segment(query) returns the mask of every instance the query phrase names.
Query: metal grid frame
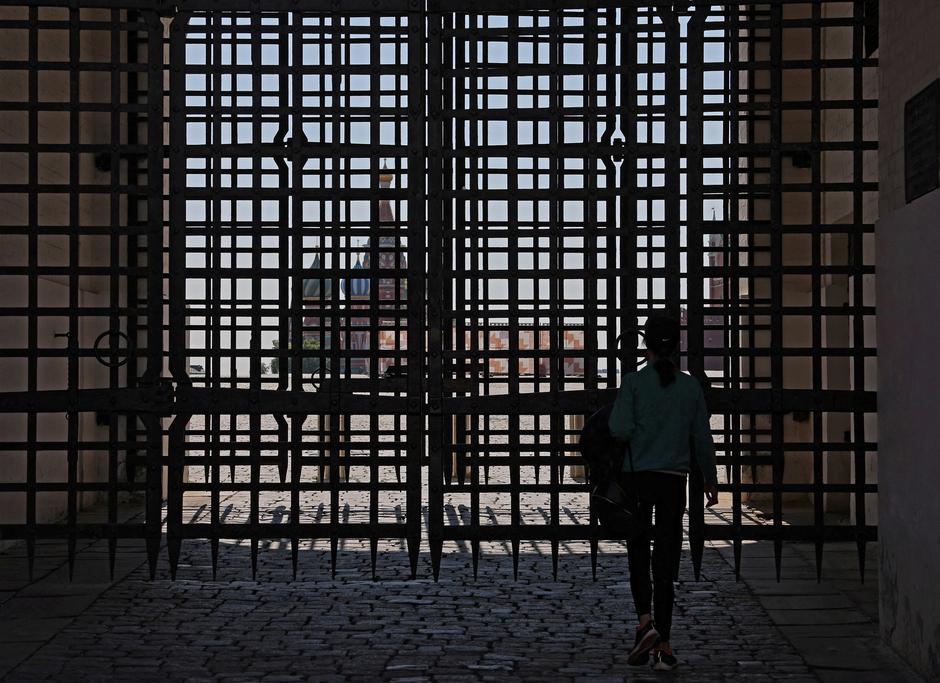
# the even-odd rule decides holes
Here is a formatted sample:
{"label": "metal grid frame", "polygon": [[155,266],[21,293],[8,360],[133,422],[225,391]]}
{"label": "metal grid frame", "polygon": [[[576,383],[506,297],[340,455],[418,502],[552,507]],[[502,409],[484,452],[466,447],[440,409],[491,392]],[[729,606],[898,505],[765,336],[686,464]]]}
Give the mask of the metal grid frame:
{"label": "metal grid frame", "polygon": [[[50,538],[67,538],[71,569],[79,537],[107,538],[112,571],[118,538],[145,537],[154,563],[160,540],[160,405],[167,402],[159,387],[163,364],[161,295],[162,251],[163,152],[162,117],[162,30],[157,17],[122,8],[26,6],[2,8],[3,53],[3,123],[4,325],[10,334],[4,353],[3,456],[9,469],[0,490],[6,505],[0,538],[25,540],[31,571],[37,542]],[[118,521],[118,502],[125,494],[145,496],[148,520]],[[83,497],[101,494],[107,510],[93,519],[78,521]],[[47,506],[62,515],[60,523],[40,513]],[[99,481],[83,480],[94,469],[106,471]]]}
{"label": "metal grid frame", "polygon": [[[480,2],[471,8],[441,1],[326,2],[186,1],[178,4],[98,0],[4,8],[0,30],[25,36],[26,57],[0,58],[0,73],[26,75],[23,98],[0,107],[28,118],[0,141],[0,153],[24,155],[26,177],[3,183],[4,198],[22,198],[27,211],[4,230],[28,244],[23,263],[0,265],[0,275],[26,285],[27,299],[0,312],[27,330],[22,342],[0,356],[26,373],[24,385],[0,394],[5,430],[2,457],[23,457],[24,479],[0,483],[0,495],[22,500],[25,517],[0,524],[0,539],[25,539],[31,563],[37,538],[67,538],[72,561],[79,537],[108,537],[113,562],[118,538],[146,538],[153,572],[161,538],[161,491],[166,467],[166,538],[174,574],[184,538],[210,539],[214,568],[221,541],[248,539],[254,568],[263,540],[289,538],[295,572],[304,541],[329,538],[334,568],[340,538],[369,538],[374,572],[380,539],[402,538],[416,572],[425,501],[433,572],[437,576],[445,543],[470,541],[476,568],[483,541],[509,541],[516,571],[522,542],[549,541],[555,573],[561,543],[589,540],[594,568],[602,531],[591,518],[569,525],[561,500],[588,500],[582,483],[572,478],[578,418],[613,399],[620,374],[641,362],[639,328],[648,312],[662,307],[685,322],[684,366],[708,385],[730,518],[703,511],[699,479],[691,478],[690,537],[697,572],[705,540],[731,541],[739,568],[744,541],[772,539],[779,562],[783,540],[813,540],[820,562],[826,540],[855,540],[861,562],[877,528],[865,518],[865,499],[877,490],[864,474],[876,447],[867,418],[875,410],[866,280],[871,274],[869,197],[876,192],[865,116],[877,106],[864,84],[877,62],[865,54],[866,2],[648,3],[624,8],[597,2]],[[94,389],[77,374],[97,353],[78,330],[92,316],[106,316],[108,383]],[[80,453],[107,448],[108,474],[101,483],[79,483]],[[834,524],[825,516],[825,496],[846,493],[856,501],[854,524]],[[65,523],[39,522],[36,496],[46,491],[67,497]],[[87,275],[107,278],[109,302],[91,308],[79,302],[79,280]],[[106,493],[107,521],[78,522],[79,497],[83,491]],[[62,111],[69,120],[68,142],[45,143],[39,119],[46,111]],[[68,474],[58,482],[37,482],[37,457],[47,449],[60,453]],[[80,139],[83,111],[110,115],[110,137],[87,144]],[[38,343],[45,316],[68,320],[67,346],[52,350]],[[146,495],[146,521],[117,522],[121,491]],[[84,101],[82,73],[113,73],[107,102]],[[108,264],[82,266],[79,251],[87,233],[108,240]],[[68,302],[53,308],[39,302],[40,279],[67,277]],[[67,195],[70,230],[42,222],[49,192]],[[42,264],[39,244],[49,235],[63,235],[70,255],[65,265]],[[111,63],[85,60],[86,30],[108,31]],[[56,391],[41,384],[39,366],[52,358],[67,359],[67,383]],[[68,414],[67,433],[52,444],[37,440],[43,414]],[[106,225],[85,227],[80,206],[99,194],[110,203]],[[49,62],[39,55],[46,31],[68,31],[66,56]],[[45,152],[68,155],[67,182],[41,180]],[[44,102],[39,81],[54,73],[68,80],[68,102]],[[80,436],[78,416],[98,411],[108,427],[106,440]],[[745,496],[770,495],[770,524],[750,524]],[[812,523],[791,520],[783,496],[811,495]],[[827,462],[848,453],[855,470],[850,482],[827,482]],[[812,459],[809,483],[784,481],[784,471],[801,451]],[[832,413],[850,420],[848,439],[832,439],[823,428]],[[838,306],[823,300],[823,288],[842,278],[851,298]],[[836,344],[826,335],[834,317],[847,318],[851,343]],[[119,171],[85,183],[85,156]],[[824,84],[848,71],[849,96],[829,97]],[[848,363],[849,387],[831,386],[829,363]],[[849,37],[846,54],[824,53],[837,31]],[[289,514],[273,517],[260,496],[279,496]],[[811,438],[792,434],[793,415],[811,421]],[[808,318],[809,341],[794,343],[787,333]],[[187,499],[200,496],[209,503],[187,523]],[[848,115],[851,134],[833,138],[831,122]],[[347,513],[348,496],[368,492],[366,507]],[[540,524],[525,517],[531,501],[547,510]],[[793,117],[808,117],[808,131],[791,139]],[[798,278],[809,279],[808,299],[793,296]],[[848,195],[848,219],[827,208]],[[793,262],[794,244],[809,245],[806,262]],[[793,202],[808,204],[808,217],[788,213]],[[389,364],[402,370],[397,378],[378,375]],[[794,96],[793,77],[809,83]],[[260,372],[275,357],[276,372]]]}

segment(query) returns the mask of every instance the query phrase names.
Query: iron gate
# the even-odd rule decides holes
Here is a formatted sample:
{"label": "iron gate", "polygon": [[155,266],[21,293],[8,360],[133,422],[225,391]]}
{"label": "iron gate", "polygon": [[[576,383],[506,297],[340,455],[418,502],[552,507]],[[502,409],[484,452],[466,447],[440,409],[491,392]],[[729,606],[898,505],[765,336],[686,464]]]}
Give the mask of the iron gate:
{"label": "iron gate", "polygon": [[[153,572],[164,531],[173,573],[185,539],[209,539],[215,568],[221,542],[248,541],[254,568],[262,540],[289,539],[294,570],[304,543],[329,538],[334,565],[340,538],[369,538],[374,571],[380,540],[403,539],[414,573],[425,532],[436,577],[445,542],[469,542],[476,568],[482,543],[508,542],[516,569],[523,544],[548,543],[555,573],[562,544],[587,540],[595,567],[601,530],[590,516],[575,449],[580,418],[613,399],[620,373],[636,367],[642,354],[638,329],[651,310],[665,309],[684,322],[684,366],[707,385],[727,509],[704,512],[700,478],[692,474],[689,534],[697,573],[705,540],[732,542],[739,567],[743,542],[773,539],[778,563],[783,540],[825,541],[856,540],[861,554],[877,532],[865,509],[877,489],[868,476],[875,455],[871,281],[874,178],[872,2],[677,3],[531,2],[292,1],[95,2],[4,6],[0,19],[3,179],[6,255],[0,270],[11,297],[0,312],[15,334],[0,354],[5,370],[1,539],[25,539],[31,564],[38,538],[67,538],[72,562],[79,538],[107,538],[113,563],[119,538],[145,538]],[[128,494],[145,500],[143,520],[121,521],[118,502]],[[107,503],[103,517],[86,521],[79,509],[97,497]],[[827,517],[827,510],[848,510],[848,522]]]}

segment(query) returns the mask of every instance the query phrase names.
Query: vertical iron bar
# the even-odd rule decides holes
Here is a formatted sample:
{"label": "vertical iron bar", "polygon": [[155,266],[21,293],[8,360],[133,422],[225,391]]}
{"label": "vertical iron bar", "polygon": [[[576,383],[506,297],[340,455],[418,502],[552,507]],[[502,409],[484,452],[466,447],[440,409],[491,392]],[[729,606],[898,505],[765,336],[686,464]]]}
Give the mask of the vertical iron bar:
{"label": "vertical iron bar", "polygon": [[[442,409],[443,388],[442,327],[447,318],[443,305],[444,287],[451,284],[444,280],[442,243],[444,238],[443,205],[445,191],[442,161],[443,147],[441,111],[443,106],[443,12],[439,0],[428,0],[427,13],[409,14],[409,104],[417,109],[424,96],[422,79],[416,78],[416,56],[423,52],[423,28],[412,25],[419,16],[422,24],[427,23],[428,77],[427,97],[429,121],[425,140],[423,123],[413,115],[409,116],[409,146],[413,151],[420,144],[425,150],[427,169],[427,244],[425,250],[423,216],[423,202],[412,194],[415,213],[409,212],[409,274],[414,274],[415,280],[409,277],[409,340],[420,338],[423,326],[427,340],[427,362],[428,498],[429,522],[428,535],[434,580],[438,580],[443,546],[443,459],[449,455],[445,439],[445,422],[451,419]],[[409,553],[415,575],[420,535],[420,466],[424,442],[414,443],[426,421],[420,410],[415,416],[409,408],[409,452],[408,491]],[[419,367],[423,376],[425,364],[423,352],[414,348],[418,344],[409,344],[409,404],[419,396],[422,377],[415,375]],[[412,165],[421,164],[421,159],[412,155],[409,159],[409,184],[412,190],[424,182],[424,171]],[[424,259],[426,250],[426,294],[412,285],[422,281],[419,265]],[[415,318],[417,311],[423,311],[425,297],[427,309],[426,322]],[[411,354],[417,355],[418,362],[412,363]],[[413,245],[412,240],[421,246],[420,250]]]}
{"label": "vertical iron bar", "polygon": [[[160,385],[163,373],[164,355],[163,289],[164,285],[164,210],[163,206],[164,186],[164,25],[155,11],[143,14],[148,24],[147,47],[147,148],[147,180],[148,184],[146,253],[147,275],[146,293],[147,299],[147,365],[141,385],[155,388]],[[161,420],[152,412],[144,418],[147,443],[146,450],[146,543],[150,576],[154,578],[161,541],[162,527],[162,462],[163,440]]]}
{"label": "vertical iron bar", "polygon": [[[812,230],[811,238],[811,304],[813,313],[811,317],[812,353],[812,386],[815,392],[824,390],[822,367],[823,344],[820,309],[822,305],[822,282],[821,271],[823,267],[821,247],[823,220],[822,209],[821,174],[822,156],[820,151],[821,141],[821,109],[814,106],[811,112],[810,136],[811,170],[811,207],[810,226]],[[816,533],[814,544],[817,581],[821,581],[824,540],[823,534],[825,525],[824,510],[824,467],[822,447],[823,437],[822,423],[823,412],[817,409],[812,411],[813,449],[813,514]],[[821,72],[822,48],[821,26],[822,8],[820,2],[812,5],[811,50],[812,67],[811,72],[811,102],[818,103],[823,101]]]}
{"label": "vertical iron bar", "polygon": [[[679,19],[675,10],[660,5],[658,12],[665,35],[665,97],[664,130],[665,184],[664,190],[665,206],[665,306],[667,314],[678,321],[681,316],[681,284],[682,276],[681,253],[681,202],[682,198],[681,179],[681,38]],[[651,32],[653,27],[648,25]]]}
{"label": "vertical iron bar", "polygon": [[[740,83],[742,67],[740,57],[741,44],[740,9],[733,4],[725,8],[725,16],[728,27],[726,31],[727,95],[725,101],[725,110],[728,120],[724,128],[728,137],[729,154],[726,158],[725,187],[729,188],[723,203],[725,226],[723,237],[724,250],[722,291],[725,295],[724,307],[742,300],[740,278],[732,275],[741,258],[740,247],[742,232],[740,209],[744,194],[740,186],[741,171],[741,117],[736,109],[741,99]],[[729,436],[725,445],[732,459],[731,479],[732,493],[732,540],[736,581],[739,580],[743,545],[742,536],[741,454],[743,437],[742,428],[744,422],[739,412],[724,416],[731,421]],[[722,336],[727,347],[724,366],[728,377],[727,386],[736,389],[741,388],[741,345],[740,314],[737,310],[722,317],[729,330]]]}
{"label": "vertical iron bar", "polygon": [[[864,214],[864,129],[863,106],[864,90],[863,86],[864,64],[864,0],[854,0],[852,20],[853,47],[852,51],[853,69],[852,99],[853,129],[853,202],[850,263],[852,275],[852,313],[853,329],[852,340],[855,351],[853,360],[852,387],[858,397],[857,404],[864,405],[866,342],[864,323],[865,298],[864,281],[866,270],[864,260],[864,237],[867,230]],[[867,514],[865,502],[867,441],[864,409],[856,407],[853,413],[853,434],[855,481],[856,539],[860,577],[864,582],[867,534]]]}
{"label": "vertical iron bar", "polygon": [[783,13],[781,4],[773,4],[770,9],[770,80],[771,84],[770,101],[770,227],[771,317],[771,390],[774,396],[771,421],[771,451],[773,474],[773,508],[774,552],[777,581],[780,580],[782,548],[783,506],[783,470],[785,463],[784,427],[781,401],[783,385],[783,324],[782,199],[782,159],[781,152],[782,130],[782,67],[783,51],[782,25]]}
{"label": "vertical iron bar", "polygon": [[[284,216],[281,223],[290,229],[282,231],[282,239],[289,254],[290,290],[290,303],[287,324],[280,326],[278,347],[282,354],[285,348],[302,346],[305,304],[303,274],[304,200],[295,192],[291,192],[289,216]],[[290,63],[294,72],[282,89],[282,93],[290,92],[289,103],[289,142],[290,168],[289,187],[295,190],[303,187],[303,168],[305,160],[301,146],[305,138],[303,131],[303,73],[298,66],[303,64],[304,30],[305,13],[294,11],[291,15]],[[304,423],[309,416],[295,411],[291,416],[291,438],[290,447],[291,469],[291,557],[293,578],[297,577],[301,536],[300,530],[302,505],[300,493],[303,471],[303,447]],[[334,298],[325,304],[327,287],[322,272],[311,272],[312,277],[318,278],[320,301],[313,302],[322,350],[319,357],[321,380],[335,381],[333,374],[338,371],[338,363],[331,362],[329,372],[323,368],[326,336],[323,329],[323,306],[328,304],[335,311],[339,288],[330,280],[329,290]],[[292,393],[303,390],[302,366],[282,355],[278,359],[279,385],[289,382]],[[321,267],[327,266],[322,236],[315,248],[323,257],[320,263]],[[316,439],[323,439],[321,416],[316,415]],[[333,334],[330,343],[331,347],[339,344],[339,335]],[[280,296],[286,295],[283,277]],[[339,262],[334,261],[332,266],[337,267]]]}
{"label": "vertical iron bar", "polygon": [[[122,166],[118,152],[121,144],[121,73],[125,70],[121,52],[120,30],[121,10],[111,9],[112,28],[110,34],[110,56],[112,64],[122,67],[119,71],[112,71],[110,79],[110,98],[112,105],[110,121],[110,163],[112,171],[110,177],[110,223],[111,234],[109,241],[109,326],[110,331],[120,330],[121,282],[121,240],[123,236],[121,221],[121,195],[119,189]],[[117,413],[108,412],[108,473],[107,508],[109,576],[113,580],[117,546],[117,500],[118,452],[117,443],[119,438]],[[108,337],[111,345],[108,371],[109,375],[108,385],[112,390],[120,387],[120,371],[117,352],[118,337],[112,334]],[[128,165],[127,186],[132,184]],[[129,342],[128,357],[131,353],[131,346]],[[125,284],[129,278],[125,277]]]}
{"label": "vertical iron bar", "polygon": [[[263,296],[260,277],[263,267],[261,250],[262,234],[261,203],[259,192],[262,185],[261,167],[264,161],[262,142],[262,107],[261,103],[262,77],[261,13],[256,9],[249,14],[251,45],[251,77],[252,81],[251,110],[251,137],[250,141],[253,196],[251,200],[251,260],[252,272],[250,280],[251,299],[249,376],[248,387],[253,405],[259,403],[261,388],[261,354],[262,308],[261,303]],[[257,571],[259,542],[262,531],[260,524],[260,488],[262,439],[262,415],[254,410],[249,417],[248,445],[251,471],[250,508],[249,516],[252,577],[256,577]],[[240,310],[244,307],[240,295],[233,283],[233,305]],[[233,335],[232,344],[237,350],[239,345]],[[237,266],[237,261],[233,257],[233,266]],[[234,367],[235,375],[241,374]]]}
{"label": "vertical iron bar", "polygon": [[[39,240],[38,215],[38,196],[36,188],[38,184],[38,44],[39,40],[38,19],[38,8],[34,5],[29,7],[28,88],[29,107],[28,112],[28,178],[29,188],[27,200],[28,240],[28,295],[27,304],[29,309],[27,339],[28,344],[27,375],[27,390],[32,394],[38,390],[38,317],[35,313],[38,309],[38,290],[39,286],[38,267]],[[31,409],[27,415],[26,436],[27,440],[26,487],[26,544],[29,577],[33,578],[35,559],[37,511],[37,412]]]}
{"label": "vertical iron bar", "polygon": [[69,167],[69,224],[72,228],[68,236],[69,252],[68,297],[69,305],[67,378],[68,394],[68,409],[66,413],[68,437],[67,453],[68,479],[67,507],[69,576],[71,581],[74,571],[77,531],[78,496],[80,468],[80,420],[82,416],[76,409],[77,397],[81,375],[79,350],[81,346],[80,284],[78,269],[80,255],[79,240],[81,217],[79,209],[80,159],[78,152],[80,137],[80,51],[79,8],[69,7]]}
{"label": "vertical iron bar", "polygon": [[[191,384],[186,367],[187,346],[186,339],[186,207],[185,200],[186,174],[186,147],[185,70],[186,31],[190,17],[190,13],[179,13],[173,17],[170,26],[170,112],[169,120],[170,148],[169,178],[170,182],[169,315],[169,370],[178,388],[189,388]],[[167,488],[167,539],[171,576],[175,578],[181,549],[183,532],[183,487],[186,427],[193,407],[179,404],[169,429],[169,462]]]}
{"label": "vertical iron bar", "polygon": [[[687,48],[686,133],[687,148],[686,159],[687,285],[687,366],[689,371],[705,388],[708,384],[704,360],[704,317],[705,295],[703,283],[704,249],[703,205],[704,199],[704,99],[704,37],[709,8],[697,5],[688,24]],[[689,537],[694,573],[697,580],[700,576],[704,545],[703,476],[694,456],[690,461],[691,471],[689,479]]]}

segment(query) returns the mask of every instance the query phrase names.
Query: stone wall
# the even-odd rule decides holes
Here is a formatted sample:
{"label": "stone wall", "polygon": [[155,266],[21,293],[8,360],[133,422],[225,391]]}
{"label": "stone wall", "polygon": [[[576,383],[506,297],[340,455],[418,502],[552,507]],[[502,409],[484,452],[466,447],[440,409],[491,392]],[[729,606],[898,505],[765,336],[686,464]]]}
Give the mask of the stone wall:
{"label": "stone wall", "polygon": [[880,65],[880,216],[876,231],[878,259],[877,297],[878,301],[880,462],[879,466],[880,578],[881,625],[883,636],[929,679],[940,679],[940,591],[937,586],[940,567],[940,499],[937,493],[940,471],[940,368],[936,355],[940,344],[940,282],[936,263],[940,250],[940,191],[934,191],[906,205],[904,189],[903,104],[940,75],[940,4],[935,0],[910,0],[893,2],[881,1]]}
{"label": "stone wall", "polygon": [[[37,264],[41,270],[34,282],[36,301],[40,309],[60,309],[70,306],[70,286],[76,286],[79,309],[110,307],[110,278],[105,275],[81,275],[70,282],[70,275],[52,269],[109,266],[112,240],[118,240],[123,259],[127,241],[120,235],[81,233],[84,226],[109,226],[112,203],[111,194],[86,192],[77,196],[77,225],[70,222],[70,153],[42,150],[35,154],[5,151],[0,156],[0,185],[23,185],[23,192],[0,193],[0,267],[20,268],[29,265],[29,232],[36,235]],[[44,64],[38,76],[36,138],[40,145],[107,144],[111,141],[110,112],[81,111],[76,115],[60,106],[69,100],[69,71],[50,68],[47,63],[69,61],[70,47],[66,31],[38,31],[37,58]],[[54,484],[64,490],[42,491],[36,495],[36,523],[49,523],[61,518],[67,512],[67,458],[68,424],[65,412],[37,414],[35,439],[44,444],[36,453],[36,479],[39,484]],[[63,334],[70,331],[69,316],[45,313],[36,316],[36,391],[68,389],[69,358],[58,354],[69,345]],[[0,359],[0,392],[29,392],[28,376],[29,320],[26,315],[4,315],[0,320],[0,347],[8,353]],[[79,413],[76,434],[79,447],[75,477],[78,483],[108,482],[108,450],[99,446],[108,439],[108,427],[99,425],[93,412]],[[0,144],[15,145],[30,141],[29,113],[12,107],[0,113]],[[112,85],[108,71],[81,71],[78,96],[82,102],[109,103]],[[29,33],[20,23],[0,31],[0,60],[28,60],[30,52]],[[24,308],[28,304],[31,286],[28,274],[13,274],[0,277],[3,306]],[[84,32],[80,57],[83,64],[106,63],[112,58],[109,32]],[[29,102],[27,70],[0,69],[0,99],[13,102]],[[108,388],[109,370],[88,355],[77,358],[78,389]],[[6,449],[0,458],[0,482],[21,484],[27,480],[27,454],[24,450]],[[25,444],[28,439],[28,413],[0,413],[0,442]],[[80,349],[90,349],[107,324],[106,317],[79,314],[73,331]],[[26,523],[26,492],[0,492],[0,523]],[[110,175],[95,167],[93,153],[77,154],[79,179],[88,186],[111,183]],[[36,180],[45,187],[37,195],[37,224],[30,224],[28,187],[31,162],[36,164]],[[24,7],[0,8],[0,19],[22,23],[28,10]],[[69,18],[68,8],[42,8],[39,20],[63,21]],[[79,509],[97,502],[100,492],[83,491],[76,496]],[[109,10],[83,11],[83,19],[111,21]],[[70,140],[70,119],[74,114],[79,117],[79,140]],[[70,231],[77,233],[77,264],[70,261]],[[126,215],[123,198],[119,208]]]}

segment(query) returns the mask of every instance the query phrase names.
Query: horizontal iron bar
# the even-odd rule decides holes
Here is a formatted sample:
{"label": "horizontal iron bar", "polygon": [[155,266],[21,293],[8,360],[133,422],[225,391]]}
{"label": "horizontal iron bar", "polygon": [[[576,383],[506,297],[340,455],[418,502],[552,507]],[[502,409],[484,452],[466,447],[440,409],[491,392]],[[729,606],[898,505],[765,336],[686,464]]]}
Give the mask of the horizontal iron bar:
{"label": "horizontal iron bar", "polygon": [[[624,2],[617,0],[476,0],[471,4],[458,0],[264,0],[263,6],[256,0],[82,0],[81,7],[92,7],[151,10],[168,17],[178,10],[182,12],[216,11],[233,12],[255,12],[260,10],[265,14],[288,11],[293,12],[349,13],[356,14],[451,12],[470,15],[493,12],[504,14],[510,11],[524,11],[622,7]],[[791,27],[822,25],[847,26],[850,19],[836,17],[827,20],[793,19],[781,21],[782,26]],[[767,7],[806,4],[807,0],[765,0],[760,4]],[[73,7],[75,0],[43,0],[35,4],[51,7]],[[741,0],[711,0],[710,6],[739,6],[743,4]],[[769,20],[754,20],[740,22],[748,27],[769,26]]]}
{"label": "horizontal iron bar", "polygon": [[[34,412],[89,411],[152,413],[163,415],[179,414],[340,414],[351,413],[374,414],[406,414],[410,411],[421,412],[422,406],[411,397],[353,393],[357,391],[379,390],[383,393],[405,390],[398,386],[406,380],[399,378],[387,380],[343,380],[338,391],[322,391],[314,392],[276,389],[255,391],[248,389],[179,387],[172,393],[165,388],[139,387],[134,388],[65,390],[0,393],[0,413]],[[874,412],[876,408],[876,393],[871,391],[739,389],[716,388],[705,391],[710,410],[714,413],[763,413],[803,411],[851,412],[855,411]],[[429,403],[429,411],[433,413],[462,414],[584,414],[613,401],[618,390],[608,388],[595,391],[588,390],[460,397],[444,397],[439,404]]]}
{"label": "horizontal iron bar", "polygon": [[149,387],[132,387],[134,388],[106,389],[55,390],[30,392],[0,392],[0,413],[36,412],[99,411],[169,414],[173,412],[173,404],[171,392]]}

